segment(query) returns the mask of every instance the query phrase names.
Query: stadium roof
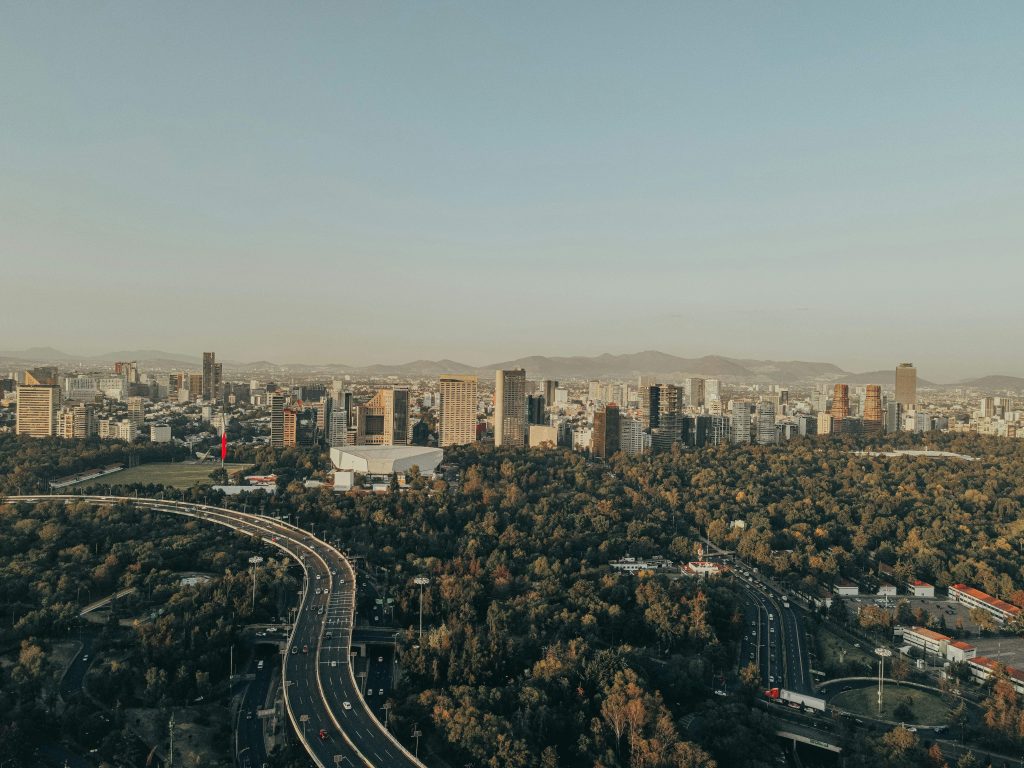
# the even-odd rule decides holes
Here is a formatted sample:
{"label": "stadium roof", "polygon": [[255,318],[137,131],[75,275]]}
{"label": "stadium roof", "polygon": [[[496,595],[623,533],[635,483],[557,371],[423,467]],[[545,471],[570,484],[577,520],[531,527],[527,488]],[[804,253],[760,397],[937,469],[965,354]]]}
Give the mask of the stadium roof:
{"label": "stadium roof", "polygon": [[443,459],[443,449],[417,446],[351,446],[353,447],[332,448],[330,454],[335,468],[339,470],[352,470],[365,474],[378,474],[385,475],[408,471],[413,466],[417,466],[425,474],[433,472]]}

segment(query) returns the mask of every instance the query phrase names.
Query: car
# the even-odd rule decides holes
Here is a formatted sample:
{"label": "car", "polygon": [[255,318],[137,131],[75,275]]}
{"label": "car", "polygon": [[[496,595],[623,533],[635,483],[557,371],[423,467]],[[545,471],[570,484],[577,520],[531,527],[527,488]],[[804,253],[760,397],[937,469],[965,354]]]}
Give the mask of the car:
{"label": "car", "polygon": [[330,663],[330,666],[333,667],[337,667],[337,662],[336,660],[332,660]]}
{"label": "car", "polygon": [[83,655],[82,660],[83,662],[87,662],[89,660],[89,656],[90,655],[87,654]]}
{"label": "car", "polygon": [[352,708],[352,704],[348,701],[344,701],[342,705],[344,710],[351,710]]}
{"label": "car", "polygon": [[727,696],[727,692],[725,690],[721,689],[715,689],[714,691],[714,695],[721,696]]}
{"label": "car", "polygon": [[948,727],[944,725],[940,725],[933,728],[933,731],[937,734],[945,733],[948,729]]}
{"label": "car", "polygon": [[264,666],[264,659],[263,661],[262,659],[258,661],[257,669],[259,670],[263,670]]}
{"label": "car", "polygon": [[905,726],[905,728],[908,732],[912,733],[916,733],[918,729],[914,726],[913,725],[909,726]]}
{"label": "car", "polygon": [[850,691],[852,690],[852,686],[846,685],[841,688],[841,692],[845,692]]}
{"label": "car", "polygon": [[321,576],[318,572],[315,576],[316,581],[321,579]]}
{"label": "car", "polygon": [[384,659],[383,660],[383,656],[379,656],[378,659],[378,663],[383,663]]}
{"label": "car", "polygon": [[378,689],[378,695],[384,696],[384,690],[385,689],[382,688]]}
{"label": "car", "polygon": [[324,729],[322,727],[319,731],[319,737],[321,741],[326,741],[328,737],[327,731]]}
{"label": "car", "polygon": [[303,645],[302,649],[302,653],[304,654],[308,654],[309,650],[309,649],[308,645]]}
{"label": "car", "polygon": [[327,632],[325,635],[325,638],[329,640],[332,639],[333,636],[331,632]]}
{"label": "car", "polygon": [[246,718],[247,720],[251,720],[253,718],[253,714],[250,710],[250,712],[247,712]]}
{"label": "car", "polygon": [[367,690],[366,695],[367,696],[372,696],[373,694],[373,689],[371,688]]}
{"label": "car", "polygon": [[320,588],[316,588],[315,590],[315,594],[318,595],[322,594],[321,593],[321,589]]}

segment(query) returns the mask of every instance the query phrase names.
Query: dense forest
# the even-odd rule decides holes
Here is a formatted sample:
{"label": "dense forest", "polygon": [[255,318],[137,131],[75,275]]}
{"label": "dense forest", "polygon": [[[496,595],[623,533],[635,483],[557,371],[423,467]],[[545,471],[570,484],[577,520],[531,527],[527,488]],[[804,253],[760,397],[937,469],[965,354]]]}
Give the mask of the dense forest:
{"label": "dense forest", "polygon": [[[1006,598],[1024,586],[1021,509],[1024,498],[1024,441],[931,434],[930,447],[976,456],[979,460],[867,456],[854,451],[866,447],[923,447],[921,437],[900,435],[876,440],[801,440],[779,447],[729,446],[599,462],[569,451],[523,451],[464,448],[447,451],[445,479],[413,476],[408,492],[335,495],[328,489],[305,489],[298,479],[325,470],[322,454],[287,451],[276,457],[259,448],[251,458],[268,469],[279,459],[283,476],[279,496],[223,501],[294,519],[338,540],[365,564],[365,574],[396,603],[396,617],[403,627],[415,627],[419,593],[413,577],[430,576],[423,603],[427,629],[422,639],[409,631],[400,647],[403,675],[391,721],[405,742],[415,726],[426,731],[426,752],[453,765],[567,767],[766,766],[774,760],[770,729],[762,711],[751,703],[756,690],[722,700],[711,693],[723,676],[734,674],[741,599],[729,580],[702,582],[612,572],[607,563],[628,553],[693,559],[702,533],[807,592],[841,577],[869,578],[884,562],[902,578],[917,577],[942,585],[961,580]],[[848,765],[936,765],[914,734],[899,729],[882,738],[861,737],[852,744]]]}

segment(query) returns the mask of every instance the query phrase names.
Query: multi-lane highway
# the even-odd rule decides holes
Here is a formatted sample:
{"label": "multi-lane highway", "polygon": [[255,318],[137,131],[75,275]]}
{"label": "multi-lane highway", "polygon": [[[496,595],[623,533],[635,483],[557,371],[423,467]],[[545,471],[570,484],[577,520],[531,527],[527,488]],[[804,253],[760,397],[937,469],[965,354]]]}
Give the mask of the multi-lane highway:
{"label": "multi-lane highway", "polygon": [[744,637],[740,649],[740,667],[752,662],[757,664],[766,688],[777,687],[808,694],[813,692],[813,682],[810,675],[806,633],[799,613],[778,595],[755,580],[740,576],[745,580],[744,591],[746,596]]}
{"label": "multi-lane highway", "polygon": [[87,500],[101,504],[128,503],[140,508],[186,516],[222,525],[274,545],[301,563],[306,578],[295,622],[284,651],[282,670],[285,705],[295,731],[318,768],[332,768],[337,765],[376,768],[404,768],[424,765],[402,746],[371,713],[352,669],[351,641],[354,620],[356,576],[348,560],[338,550],[304,530],[279,520],[201,504],[125,497],[69,496],[11,496],[8,501],[34,502],[59,500]]}

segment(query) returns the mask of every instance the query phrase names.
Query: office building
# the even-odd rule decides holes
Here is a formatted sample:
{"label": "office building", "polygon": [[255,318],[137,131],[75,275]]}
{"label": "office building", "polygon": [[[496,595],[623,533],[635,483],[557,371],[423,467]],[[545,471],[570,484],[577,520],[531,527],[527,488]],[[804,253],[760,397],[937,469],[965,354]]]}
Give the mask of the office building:
{"label": "office building", "polygon": [[216,362],[214,352],[203,352],[202,388],[201,395],[204,401],[211,402],[220,398],[222,371],[222,365]]}
{"label": "office building", "polygon": [[555,448],[559,443],[558,428],[554,426],[536,425],[531,425],[529,431],[529,448]]}
{"label": "office building", "polygon": [[116,375],[125,377],[129,385],[140,383],[140,378],[137,361],[128,361],[124,362],[115,362],[114,367],[114,371]]}
{"label": "office building", "polygon": [[138,428],[141,428],[144,421],[145,413],[145,406],[143,397],[134,396],[127,399],[128,416],[128,420]]}
{"label": "office building", "polygon": [[884,426],[884,415],[882,407],[880,384],[869,384],[866,388],[862,418],[863,422],[863,431],[867,434],[882,434]]}
{"label": "office building", "polygon": [[802,436],[813,436],[817,434],[817,416],[812,414],[799,414],[797,417],[798,434]]}
{"label": "office building", "polygon": [[31,386],[54,386],[59,384],[58,377],[58,368],[55,366],[40,366],[32,369],[28,369],[24,371],[23,380],[24,385]]}
{"label": "office building", "polygon": [[701,378],[687,378],[685,381],[685,388],[687,405],[693,408],[700,408],[704,406],[705,402],[705,380]]}
{"label": "office building", "polygon": [[685,401],[685,394],[683,388],[677,385],[666,384],[659,387],[659,423],[667,416],[682,414]]}
{"label": "office building", "polygon": [[721,382],[717,379],[706,379],[704,382],[704,388],[705,402],[713,400],[721,400]]}
{"label": "office building", "polygon": [[[37,437],[55,436],[57,429],[57,413],[62,401],[60,387],[55,384],[27,384],[17,386],[16,434]],[[39,381],[38,377],[32,377],[34,381]]]}
{"label": "office building", "polygon": [[917,372],[912,363],[900,363],[896,369],[895,376],[895,399],[902,407],[904,411],[914,410],[916,406],[917,382]]}
{"label": "office building", "polygon": [[167,425],[152,424],[150,427],[150,443],[168,443],[171,441],[172,433],[171,427]]}
{"label": "office building", "polygon": [[774,402],[765,400],[757,404],[755,438],[756,443],[762,445],[773,444],[777,442],[776,423],[776,406]]}
{"label": "office building", "polygon": [[97,422],[93,405],[80,403],[76,405],[66,406],[60,409],[57,420],[57,435],[65,439],[93,437],[97,434]]}
{"label": "office building", "polygon": [[731,440],[733,444],[748,443],[751,441],[751,404],[746,401],[733,401],[731,408]]}
{"label": "office building", "polygon": [[526,385],[525,369],[496,370],[494,426],[494,447],[525,447],[527,429],[525,385]]}
{"label": "office building", "polygon": [[356,431],[356,445],[403,446],[409,443],[409,390],[404,388],[380,389],[367,403],[355,407]]}
{"label": "office building", "polygon": [[816,435],[829,435],[833,433],[833,421],[832,417],[829,413],[822,411],[817,414]]}
{"label": "office building", "polygon": [[547,379],[542,381],[541,393],[544,397],[546,406],[550,407],[555,403],[556,391],[558,387],[559,381]]}
{"label": "office building", "polygon": [[349,424],[348,411],[337,401],[332,397],[329,402],[329,413],[326,432],[326,436],[328,447],[335,448],[345,447],[348,443],[348,434]]}
{"label": "office building", "polygon": [[529,395],[527,398],[527,413],[529,425],[542,425],[546,423],[545,414],[545,399],[543,395]]}
{"label": "office building", "polygon": [[439,384],[438,445],[442,448],[454,445],[464,445],[476,442],[476,432],[478,405],[478,378],[474,375],[462,375],[450,374],[439,377]]}
{"label": "office building", "polygon": [[650,446],[650,435],[643,430],[640,420],[620,415],[620,435],[619,444],[620,448],[626,455],[635,456],[646,453]]}
{"label": "office building", "polygon": [[639,393],[640,409],[640,418],[641,424],[644,430],[649,430],[659,426],[660,399],[660,390],[657,384],[647,384],[640,387]]}
{"label": "office building", "polygon": [[892,401],[886,404],[885,419],[885,431],[888,433],[897,432],[901,430],[903,415],[902,408],[899,403]]}
{"label": "office building", "polygon": [[981,397],[979,409],[981,417],[986,418],[992,418],[996,416],[995,397]]}
{"label": "office building", "polygon": [[834,388],[830,414],[832,418],[832,433],[841,433],[843,430],[843,422],[850,417],[849,398],[849,386],[846,384],[835,384]]}
{"label": "office building", "polygon": [[621,429],[619,408],[613,403],[597,409],[594,414],[593,430],[591,440],[591,452],[594,457],[601,458],[609,458],[620,450],[620,433]]}
{"label": "office building", "polygon": [[286,400],[286,395],[280,392],[275,392],[269,394],[269,407],[271,419],[271,447],[278,448],[284,447],[284,412]]}

